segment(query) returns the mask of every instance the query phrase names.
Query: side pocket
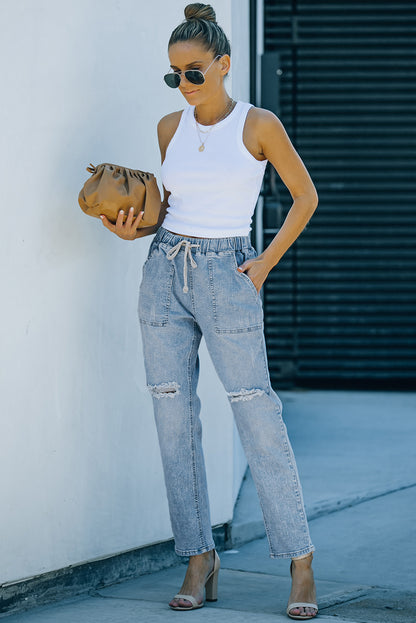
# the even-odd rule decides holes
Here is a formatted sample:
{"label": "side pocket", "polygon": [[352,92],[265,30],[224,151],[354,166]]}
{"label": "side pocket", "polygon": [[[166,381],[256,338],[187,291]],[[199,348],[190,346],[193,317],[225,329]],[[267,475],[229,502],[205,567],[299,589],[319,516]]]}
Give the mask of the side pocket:
{"label": "side pocket", "polygon": [[153,252],[156,248],[155,240],[153,239],[149,247],[147,256],[145,262],[144,262],[142,267],[142,271],[144,271],[144,268],[151,258]]}
{"label": "side pocket", "polygon": [[245,254],[242,250],[236,250],[234,253],[234,257],[236,266],[236,271],[238,276],[239,276],[248,282],[254,292],[256,296],[260,296],[254,284],[250,278],[245,272],[241,272],[237,270],[237,268],[247,260],[252,259],[257,256],[257,253],[253,247],[250,250],[249,248]]}
{"label": "side pocket", "polygon": [[159,327],[167,325],[168,320],[174,271],[173,262],[166,259],[166,253],[158,246],[149,249],[149,255],[143,266],[142,279],[139,290],[138,311],[139,319],[141,323]]}
{"label": "side pocket", "polygon": [[262,303],[254,285],[248,277],[238,272],[237,267],[237,258],[241,260],[241,255],[236,254],[232,249],[226,252],[216,254],[208,258],[208,266],[210,281],[210,289],[212,301],[213,322],[217,333],[239,333],[261,329],[263,321]]}

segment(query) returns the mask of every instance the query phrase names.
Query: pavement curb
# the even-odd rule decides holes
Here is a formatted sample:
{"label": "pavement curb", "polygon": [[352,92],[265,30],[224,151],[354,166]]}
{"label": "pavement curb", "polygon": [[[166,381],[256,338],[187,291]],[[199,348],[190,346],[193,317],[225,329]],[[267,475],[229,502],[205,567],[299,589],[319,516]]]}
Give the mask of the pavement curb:
{"label": "pavement curb", "polygon": [[[40,606],[55,603],[64,599],[85,595],[90,591],[106,587],[144,575],[149,574],[182,564],[184,558],[178,556],[174,550],[174,540],[169,540],[115,554],[105,556],[27,578],[10,582],[3,583],[0,587],[0,618]],[[229,523],[213,527],[213,535],[218,551],[226,550],[229,539]]]}

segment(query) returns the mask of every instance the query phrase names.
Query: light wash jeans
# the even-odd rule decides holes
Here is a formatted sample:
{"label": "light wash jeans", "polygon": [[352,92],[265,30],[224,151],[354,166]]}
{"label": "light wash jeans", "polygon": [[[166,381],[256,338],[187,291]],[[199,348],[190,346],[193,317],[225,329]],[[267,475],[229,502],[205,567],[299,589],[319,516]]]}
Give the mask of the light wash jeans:
{"label": "light wash jeans", "polygon": [[201,442],[200,401],[196,393],[199,370],[198,348],[203,334],[211,358],[229,399],[242,443],[260,499],[271,558],[289,558],[301,556],[315,550],[310,538],[296,463],[282,416],[282,402],[271,387],[264,339],[262,301],[248,275],[237,272],[237,266],[257,255],[248,237],[210,238],[192,238],[176,235],[161,227],[153,238],[143,270],[138,311],[142,333],[147,383],[152,395],[176,554],[183,556],[197,555],[215,548],[211,526],[204,459]]}

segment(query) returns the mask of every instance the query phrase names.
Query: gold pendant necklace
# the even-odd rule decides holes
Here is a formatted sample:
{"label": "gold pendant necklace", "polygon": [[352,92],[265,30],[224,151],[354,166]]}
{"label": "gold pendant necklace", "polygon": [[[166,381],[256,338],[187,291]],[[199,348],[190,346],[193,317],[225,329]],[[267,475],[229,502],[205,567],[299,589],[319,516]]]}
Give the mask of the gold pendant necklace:
{"label": "gold pendant necklace", "polygon": [[[194,115],[196,127],[200,143],[200,145],[198,148],[199,152],[203,152],[205,148],[205,144],[208,138],[210,133],[216,124],[223,120],[230,113],[233,108],[235,102],[231,97],[230,101],[225,110],[220,117],[215,120],[214,124],[211,124],[210,129],[206,131],[201,131],[198,125],[198,120],[196,111],[196,107],[194,110]],[[202,140],[201,136],[201,132],[206,134],[205,140]]]}

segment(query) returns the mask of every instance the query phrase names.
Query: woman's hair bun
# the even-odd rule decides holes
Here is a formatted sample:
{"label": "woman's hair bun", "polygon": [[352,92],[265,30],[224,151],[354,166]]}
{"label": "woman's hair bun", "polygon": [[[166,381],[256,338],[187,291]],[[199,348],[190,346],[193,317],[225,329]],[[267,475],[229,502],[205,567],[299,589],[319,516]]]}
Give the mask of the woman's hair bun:
{"label": "woman's hair bun", "polygon": [[210,4],[193,3],[187,5],[184,10],[186,19],[174,29],[169,39],[168,48],[177,43],[187,41],[194,41],[203,46],[206,50],[211,52],[214,57],[226,55],[231,55],[231,48],[230,43],[221,26],[217,23],[215,11]]}
{"label": "woman's hair bun", "polygon": [[186,6],[184,10],[185,17],[187,21],[195,19],[196,20],[200,20],[211,21],[216,23],[216,14],[214,10],[211,5],[207,4],[197,3],[193,3]]}

